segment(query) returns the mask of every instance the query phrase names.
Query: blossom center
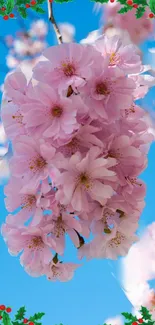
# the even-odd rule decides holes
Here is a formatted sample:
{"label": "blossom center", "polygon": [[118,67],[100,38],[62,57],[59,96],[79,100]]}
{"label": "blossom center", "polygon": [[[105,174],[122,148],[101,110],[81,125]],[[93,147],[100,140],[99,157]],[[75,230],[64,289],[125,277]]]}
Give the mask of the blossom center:
{"label": "blossom center", "polygon": [[86,173],[82,173],[79,177],[79,180],[80,184],[84,186],[86,188],[84,189],[89,189],[91,186],[91,181],[89,177]]}
{"label": "blossom center", "polygon": [[34,205],[36,201],[36,197],[33,195],[26,195],[28,196],[24,197],[22,209],[26,208],[30,208]]}
{"label": "blossom center", "polygon": [[75,73],[75,68],[73,64],[71,63],[64,63],[66,62],[62,63],[62,69],[65,75],[65,76],[70,77],[74,75]]}
{"label": "blossom center", "polygon": [[43,169],[44,169],[47,164],[43,157],[39,156],[37,157],[36,157],[32,160],[31,161],[29,166],[30,170],[34,171],[35,172],[39,171]]}
{"label": "blossom center", "polygon": [[118,64],[120,60],[118,55],[114,52],[112,52],[110,56],[109,62],[111,66]]}
{"label": "blossom center", "polygon": [[113,248],[116,247],[120,247],[118,246],[122,244],[121,243],[125,240],[125,236],[118,231],[116,232],[116,236],[110,240],[109,245],[109,246]]}
{"label": "blossom center", "polygon": [[28,246],[29,249],[38,249],[42,248],[44,244],[42,239],[41,236],[36,236],[32,238],[30,244]]}
{"label": "blossom center", "polygon": [[61,116],[63,112],[62,108],[58,106],[56,106],[52,108],[52,115],[53,117],[57,117],[57,118],[61,117]]}
{"label": "blossom center", "polygon": [[102,82],[100,84],[99,82],[96,86],[96,93],[100,95],[107,95],[111,92],[108,90],[107,84],[106,86],[106,83]]}
{"label": "blossom center", "polygon": [[23,116],[20,112],[19,109],[14,116],[13,114],[12,117],[15,121],[16,120],[17,123],[19,124],[23,124]]}

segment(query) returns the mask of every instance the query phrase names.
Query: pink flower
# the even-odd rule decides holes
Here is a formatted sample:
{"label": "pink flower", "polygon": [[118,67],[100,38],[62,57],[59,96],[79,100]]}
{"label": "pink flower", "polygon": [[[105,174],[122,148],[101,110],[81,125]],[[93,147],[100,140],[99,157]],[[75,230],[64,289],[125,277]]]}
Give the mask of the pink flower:
{"label": "pink flower", "polygon": [[105,159],[100,157],[101,151],[98,147],[92,147],[84,159],[81,155],[82,154],[78,153],[74,154],[68,161],[64,167],[65,171],[57,178],[56,182],[56,186],[60,186],[56,194],[56,198],[63,204],[71,203],[72,206],[76,211],[87,210],[89,209],[88,204],[88,197],[101,203],[107,198],[111,197],[113,193],[113,188],[109,185],[104,184],[104,181],[116,181],[115,173],[108,169],[116,164],[115,159]]}
{"label": "pink flower", "polygon": [[[20,258],[21,265],[23,265],[27,273],[33,276],[39,276],[44,274],[44,268],[45,264],[48,264],[52,257],[52,254],[50,249],[49,244],[46,244],[46,238],[41,228],[33,227],[29,227],[31,226],[19,228],[11,227],[11,225],[3,224],[2,229],[2,233],[8,246],[10,253],[16,256],[22,251]],[[54,248],[54,241],[52,247],[50,248]]]}
{"label": "pink flower", "polygon": [[120,110],[125,110],[124,103],[125,103],[127,109],[131,106],[133,102],[133,92],[135,88],[135,84],[134,81],[124,76],[119,76],[115,69],[109,69],[107,65],[109,61],[107,61],[102,69],[100,65],[95,65],[93,73],[93,77],[87,82],[86,86],[82,89],[85,102],[90,109],[89,112],[91,119],[97,119],[108,120],[112,121],[120,118]]}
{"label": "pink flower", "polygon": [[50,47],[43,52],[43,55],[50,61],[46,62],[40,62],[34,69],[34,78],[41,81],[45,82],[49,84],[52,83],[52,87],[59,88],[60,91],[65,90],[70,86],[74,88],[83,86],[90,77],[91,75],[91,66],[94,60],[93,55],[95,55],[92,47],[74,43],[67,44],[62,44],[59,46]]}
{"label": "pink flower", "polygon": [[22,111],[24,116],[23,120],[28,130],[28,133],[37,137],[43,136],[44,137],[56,139],[61,138],[65,138],[67,134],[71,134],[75,129],[78,129],[78,124],[76,120],[77,111],[78,105],[78,100],[74,102],[69,99],[70,98],[60,97],[57,92],[57,91],[45,84],[40,83],[32,89],[34,93],[33,100],[35,100],[35,105],[34,102],[22,105]]}
{"label": "pink flower", "polygon": [[36,190],[42,180],[46,180],[50,175],[53,169],[52,159],[54,158],[56,150],[51,146],[49,146],[44,143],[35,142],[33,139],[26,136],[21,136],[18,140],[14,146],[16,155],[11,159],[10,164],[11,171],[13,176],[18,177],[22,177],[24,184],[22,191],[23,192],[30,190]]}
{"label": "pink flower", "polygon": [[42,194],[39,187],[37,191],[29,191],[28,193],[22,194],[20,192],[22,189],[24,184],[22,180],[21,179],[12,177],[8,184],[5,188],[5,194],[6,196],[5,201],[6,207],[9,212],[13,212],[19,208],[20,208],[20,211],[11,215],[10,214],[7,218],[7,222],[8,224],[12,224],[18,226],[22,225],[31,218],[32,218],[31,225],[33,225],[38,224],[41,220],[43,216],[43,210],[48,208],[50,204],[50,201],[48,197],[42,195]]}
{"label": "pink flower", "polygon": [[131,246],[138,238],[134,233],[137,229],[139,224],[135,223],[131,223],[130,221],[123,220],[119,225],[114,227],[110,234],[97,236],[94,240],[93,243],[96,247],[96,257],[101,258],[106,258],[114,260],[118,258],[118,256],[125,256],[128,252],[128,251]]}
{"label": "pink flower", "polygon": [[44,268],[44,271],[46,275],[48,280],[53,281],[60,280],[58,281],[65,282],[70,280],[73,278],[74,272],[80,265],[72,263],[65,263],[57,262],[56,265],[53,261],[49,263],[49,265]]}
{"label": "pink flower", "polygon": [[19,106],[15,104],[11,103],[8,102],[6,105],[3,105],[2,112],[2,116],[3,122],[5,129],[7,135],[9,139],[14,140],[17,136],[21,135],[25,135],[27,134],[23,120],[23,115]]}
{"label": "pink flower", "polygon": [[11,101],[15,104],[19,105],[24,103],[26,100],[26,92],[28,88],[27,87],[27,81],[25,77],[25,76],[19,68],[18,70],[12,73],[7,75],[5,82],[4,92],[9,101]]}
{"label": "pink flower", "polygon": [[57,253],[61,255],[64,253],[65,245],[65,234],[67,233],[70,237],[76,247],[78,248],[80,244],[79,243],[79,238],[77,234],[77,232],[81,233],[81,226],[78,220],[75,219],[72,215],[65,213],[61,213],[60,215],[56,216],[52,214],[52,217],[49,217],[48,222],[44,229],[48,235],[47,243],[48,242],[55,242],[56,247],[55,249]]}
{"label": "pink flower", "polygon": [[121,37],[120,37],[116,35],[115,36],[108,38],[107,36],[101,37],[95,42],[95,46],[97,49],[103,56],[106,60],[106,57],[110,55],[109,67],[114,67],[120,69],[123,73],[127,74],[130,73],[136,73],[141,71],[141,62],[140,57],[137,53],[137,48],[133,44],[125,45],[123,43]]}

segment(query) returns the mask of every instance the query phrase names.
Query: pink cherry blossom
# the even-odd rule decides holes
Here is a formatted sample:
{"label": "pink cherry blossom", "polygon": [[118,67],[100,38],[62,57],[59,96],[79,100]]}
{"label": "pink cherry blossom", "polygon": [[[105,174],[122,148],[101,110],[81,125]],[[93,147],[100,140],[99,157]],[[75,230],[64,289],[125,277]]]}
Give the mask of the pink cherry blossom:
{"label": "pink cherry blossom", "polygon": [[60,91],[66,89],[70,86],[74,88],[83,86],[90,77],[91,75],[91,66],[93,62],[92,54],[93,48],[88,46],[83,46],[79,44],[73,43],[67,44],[61,44],[61,53],[59,50],[59,46],[52,47],[45,50],[42,54],[50,61],[46,62],[41,62],[35,67],[34,72],[34,78],[41,81],[48,83],[52,82],[52,84],[55,88],[59,87]]}
{"label": "pink cherry blossom", "polygon": [[63,263],[59,262],[55,263],[53,262],[54,261],[50,262],[48,266],[45,267],[44,271],[46,275],[48,280],[53,281],[60,280],[58,281],[65,282],[70,280],[73,278],[74,272],[80,265],[79,264],[71,263]]}
{"label": "pink cherry blossom", "polygon": [[65,138],[67,134],[70,134],[79,127],[76,118],[78,105],[78,101],[76,102],[74,108],[72,102],[69,98],[61,97],[57,92],[47,85],[40,83],[36,86],[34,86],[34,93],[33,102],[35,99],[35,104],[30,102],[22,105],[21,109],[24,116],[23,121],[25,124],[29,134],[33,134],[37,137],[43,136],[43,137],[56,139],[61,138]]}
{"label": "pink cherry blossom", "polygon": [[[16,256],[21,252],[20,261],[21,265],[23,265],[27,273],[31,274],[33,276],[38,276],[43,275],[44,267],[45,264],[48,264],[52,257],[52,254],[49,246],[46,242],[46,238],[41,228],[33,227],[23,227],[19,228],[11,227],[11,225],[3,224],[2,229],[2,233],[8,246],[10,253]],[[54,248],[54,244],[50,248]]]}
{"label": "pink cherry blossom", "polygon": [[140,57],[141,56],[137,55],[137,47],[131,44],[127,45],[125,45],[125,47],[120,36],[115,35],[115,36],[108,38],[107,36],[101,37],[95,42],[95,46],[103,56],[105,58],[109,55],[110,55],[110,59],[109,64],[110,67],[116,67],[118,68],[125,73],[136,73],[141,71],[141,62]]}

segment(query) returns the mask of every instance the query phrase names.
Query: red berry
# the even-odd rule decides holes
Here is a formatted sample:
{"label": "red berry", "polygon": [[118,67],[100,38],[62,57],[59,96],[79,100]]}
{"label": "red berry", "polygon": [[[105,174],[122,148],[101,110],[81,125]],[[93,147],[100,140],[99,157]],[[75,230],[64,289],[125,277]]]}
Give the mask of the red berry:
{"label": "red berry", "polygon": [[27,8],[30,8],[30,4],[25,4],[26,9]]}
{"label": "red berry", "polygon": [[36,1],[34,0],[32,0],[31,3],[32,6],[36,5]]}
{"label": "red berry", "polygon": [[114,3],[115,0],[110,0],[111,3]]}
{"label": "red berry", "polygon": [[13,310],[9,307],[7,309],[6,307],[6,312],[9,313]]}
{"label": "red berry", "polygon": [[12,12],[9,16],[10,18],[14,18],[14,14]]}
{"label": "red berry", "polygon": [[6,9],[7,8],[3,7],[2,6],[1,11],[5,11]]}
{"label": "red berry", "polygon": [[[5,310],[5,305],[0,305],[0,310],[3,310],[1,311]],[[5,16],[4,15],[4,17],[5,17]]]}
{"label": "red berry", "polygon": [[132,325],[138,325],[138,323],[137,322],[133,322]]}
{"label": "red berry", "polygon": [[49,3],[52,3],[53,1],[54,0],[49,0]]}
{"label": "red berry", "polygon": [[130,7],[131,6],[133,5],[133,1],[132,0],[128,0],[127,3]]}
{"label": "red berry", "polygon": [[149,18],[154,18],[154,14],[152,13],[150,13],[149,16]]}
{"label": "red berry", "polygon": [[34,322],[29,322],[29,325],[34,325]]}
{"label": "red berry", "polygon": [[134,4],[133,7],[137,9],[138,8],[138,4]]}
{"label": "red berry", "polygon": [[8,17],[10,16],[7,15],[3,16],[4,21],[5,20],[8,20],[10,18]]}
{"label": "red berry", "polygon": [[23,321],[24,324],[28,323],[28,319],[24,318]]}
{"label": "red berry", "polygon": [[142,318],[138,319],[138,322],[142,324],[144,322]]}
{"label": "red berry", "polygon": [[2,316],[0,316],[0,321],[2,318]]}

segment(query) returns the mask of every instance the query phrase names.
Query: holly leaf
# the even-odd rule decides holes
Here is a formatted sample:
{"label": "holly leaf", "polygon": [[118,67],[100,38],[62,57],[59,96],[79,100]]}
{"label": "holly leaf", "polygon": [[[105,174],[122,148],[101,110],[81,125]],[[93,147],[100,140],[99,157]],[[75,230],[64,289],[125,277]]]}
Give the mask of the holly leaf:
{"label": "holly leaf", "polygon": [[149,6],[151,10],[151,12],[155,14],[155,4],[154,0],[150,0],[149,2]]}
{"label": "holly leaf", "polygon": [[151,320],[152,318],[151,314],[150,314],[148,309],[145,307],[141,306],[140,312],[142,315],[145,321],[146,320]]}
{"label": "holly leaf", "polygon": [[137,320],[136,316],[134,316],[130,313],[126,312],[122,312],[124,313],[121,313],[126,319],[133,322]]}
{"label": "holly leaf", "polygon": [[45,314],[46,313],[40,312],[36,313],[35,312],[34,316],[32,316],[28,319],[31,321],[36,321],[42,318]]}
{"label": "holly leaf", "polygon": [[128,12],[128,11],[132,10],[132,7],[130,6],[126,6],[122,8],[118,11],[119,14],[123,14]]}
{"label": "holly leaf", "polygon": [[110,2],[108,1],[110,0],[91,0],[91,1],[103,4],[106,3]]}
{"label": "holly leaf", "polygon": [[3,319],[2,320],[4,325],[11,325],[11,321],[9,315],[5,312],[3,312]]}
{"label": "holly leaf", "polygon": [[47,12],[45,10],[40,7],[36,6],[34,6],[30,8],[38,13],[44,14]]}
{"label": "holly leaf", "polygon": [[7,14],[10,14],[14,8],[15,5],[14,0],[7,0],[6,4]]}
{"label": "holly leaf", "polygon": [[136,13],[136,17],[137,19],[141,18],[144,14],[145,12],[145,7],[143,6],[139,6],[137,9]]}
{"label": "holly leaf", "polygon": [[18,7],[18,11],[22,17],[23,18],[27,18],[27,15],[26,8],[22,7]]}
{"label": "holly leaf", "polygon": [[22,307],[18,310],[16,315],[15,316],[15,320],[22,320],[24,318],[26,311],[25,306]]}

